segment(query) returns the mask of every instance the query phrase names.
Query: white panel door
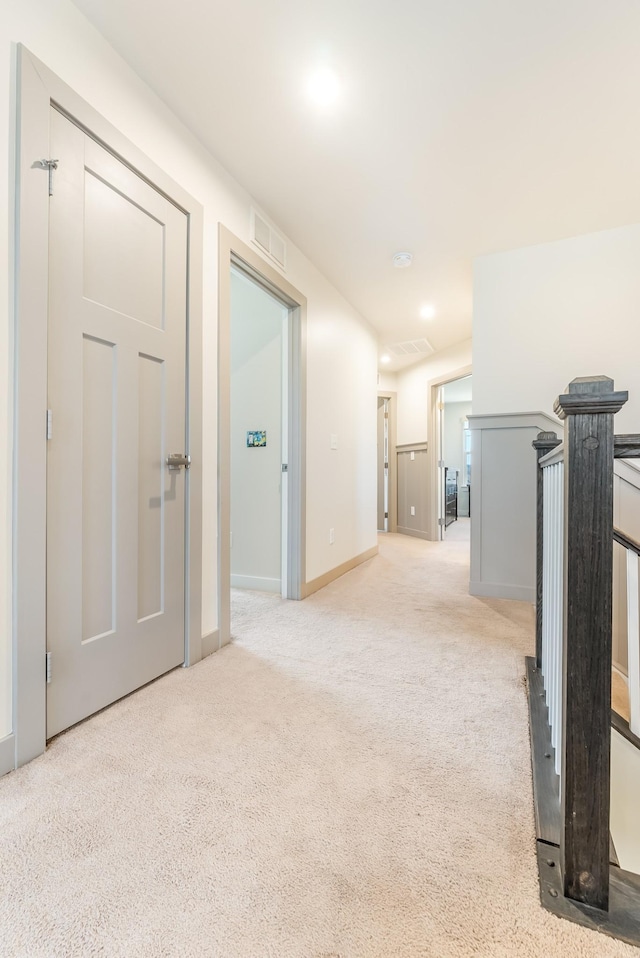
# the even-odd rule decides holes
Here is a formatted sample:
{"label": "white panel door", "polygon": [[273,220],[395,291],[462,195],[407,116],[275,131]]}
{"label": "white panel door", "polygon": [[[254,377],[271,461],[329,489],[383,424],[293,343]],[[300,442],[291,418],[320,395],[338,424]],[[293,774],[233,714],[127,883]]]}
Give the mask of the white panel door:
{"label": "white panel door", "polygon": [[47,473],[47,648],[51,655],[51,681],[47,688],[47,736],[52,736],[184,661],[184,597],[185,470],[170,471],[165,462],[167,454],[185,452],[185,364],[187,282],[187,215],[54,108],[51,113],[51,155],[58,160],[50,209],[50,274],[48,344],[48,391],[52,420]]}

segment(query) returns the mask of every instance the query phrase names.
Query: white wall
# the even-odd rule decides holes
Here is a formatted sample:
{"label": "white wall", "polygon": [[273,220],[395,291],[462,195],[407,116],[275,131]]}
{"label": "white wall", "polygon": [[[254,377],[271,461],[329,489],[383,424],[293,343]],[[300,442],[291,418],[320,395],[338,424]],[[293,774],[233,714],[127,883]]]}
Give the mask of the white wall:
{"label": "white wall", "polygon": [[[311,581],[325,572],[376,546],[377,542],[377,374],[377,343],[364,325],[346,321],[343,301],[335,294],[332,302],[327,295],[326,308],[308,330],[307,399],[307,580]],[[329,528],[335,529],[335,543],[329,544]],[[337,450],[330,449],[332,434],[337,436]],[[305,285],[295,284],[304,291]]]}
{"label": "white wall", "polygon": [[[216,454],[217,230],[219,220],[243,240],[248,242],[250,198],[126,65],[68,0],[23,0],[14,3],[0,2],[0,194],[3,198],[0,214],[0,373],[0,435],[5,438],[0,444],[0,512],[6,519],[0,526],[0,739],[10,727],[10,649],[11,461],[12,323],[7,274],[12,252],[9,242],[12,175],[9,163],[14,144],[14,43],[23,43],[204,206],[204,314],[203,575],[203,633],[217,627],[216,574]],[[317,576],[375,544],[375,456],[376,452],[375,413],[377,343],[370,327],[302,254],[289,243],[287,277],[308,299],[308,433],[309,437],[307,565],[308,577]],[[339,451],[329,451],[329,433],[340,433]],[[328,547],[327,525],[336,527],[336,546]]]}
{"label": "white wall", "polygon": [[615,730],[612,730],[611,743],[611,833],[620,862],[620,867],[628,871],[640,873],[640,832],[638,828],[638,796],[640,792],[640,754],[637,748]]}
{"label": "white wall", "polygon": [[390,392],[395,392],[397,388],[398,375],[394,373],[388,373],[383,371],[378,373],[378,390],[381,392],[389,391]]}
{"label": "white wall", "polygon": [[[554,400],[575,377],[603,374],[614,378],[616,388],[630,390],[629,401],[615,417],[615,432],[640,432],[640,390],[636,363],[640,349],[640,227],[636,224],[550,243],[478,258],[474,265],[473,346],[473,405],[474,417],[521,413],[552,414]],[[523,461],[519,485],[530,490],[525,516],[525,494],[517,523],[489,519],[491,502],[501,502],[503,477],[499,470],[487,471],[481,487],[473,478],[472,537],[472,591],[497,596],[516,597],[516,584],[522,597],[534,591],[534,571],[530,556],[535,537],[535,514],[532,491],[536,460],[531,449],[531,473],[527,473],[523,457],[528,455],[523,430],[512,431],[512,446],[501,450],[506,461]],[[516,552],[527,552],[529,569],[522,568],[515,584]],[[489,550],[497,558],[493,566],[479,559]],[[547,426],[562,435],[562,426],[549,422]],[[480,529],[477,516],[487,517]]]}
{"label": "white wall", "polygon": [[471,365],[471,339],[436,353],[421,363],[397,374],[397,441],[398,445],[428,441],[430,413],[429,402],[429,383]]}
{"label": "white wall", "polygon": [[[231,585],[281,592],[281,488],[283,453],[282,440],[283,342],[287,327],[288,309],[250,280],[232,270],[231,279],[231,511]],[[266,430],[267,446],[251,448],[247,444],[247,431]]]}
{"label": "white wall", "polygon": [[616,432],[640,432],[640,388],[637,359],[640,351],[640,228],[637,224],[551,243],[478,258],[474,268],[473,344],[474,385],[474,414],[487,414],[541,410],[551,414],[555,398],[574,377],[596,374],[611,375],[617,388],[630,390],[630,400],[616,416]]}

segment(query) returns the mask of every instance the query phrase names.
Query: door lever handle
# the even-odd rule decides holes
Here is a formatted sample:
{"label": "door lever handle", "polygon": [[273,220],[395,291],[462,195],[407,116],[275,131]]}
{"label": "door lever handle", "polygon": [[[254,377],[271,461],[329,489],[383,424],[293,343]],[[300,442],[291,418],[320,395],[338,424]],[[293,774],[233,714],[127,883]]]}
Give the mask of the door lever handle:
{"label": "door lever handle", "polygon": [[190,469],[191,459],[190,455],[175,454],[171,454],[167,457],[166,462],[170,471],[179,471],[181,467],[185,466],[185,469]]}

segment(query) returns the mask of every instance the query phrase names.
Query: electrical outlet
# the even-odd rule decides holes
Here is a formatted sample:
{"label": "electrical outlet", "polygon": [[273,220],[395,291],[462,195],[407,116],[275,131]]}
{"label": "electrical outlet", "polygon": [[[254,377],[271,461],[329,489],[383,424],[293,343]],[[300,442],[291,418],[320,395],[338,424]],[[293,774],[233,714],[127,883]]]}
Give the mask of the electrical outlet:
{"label": "electrical outlet", "polygon": [[410,512],[411,516],[415,516],[416,514],[415,506],[411,506],[410,508]]}
{"label": "electrical outlet", "polygon": [[411,451],[410,454],[410,461],[415,461],[415,451]]}
{"label": "electrical outlet", "polygon": [[331,434],[330,437],[330,446],[331,450],[337,450],[338,448],[338,438],[337,434]]}
{"label": "electrical outlet", "polygon": [[330,528],[329,533],[329,542],[330,544],[334,544],[335,540],[335,532],[334,528]]}

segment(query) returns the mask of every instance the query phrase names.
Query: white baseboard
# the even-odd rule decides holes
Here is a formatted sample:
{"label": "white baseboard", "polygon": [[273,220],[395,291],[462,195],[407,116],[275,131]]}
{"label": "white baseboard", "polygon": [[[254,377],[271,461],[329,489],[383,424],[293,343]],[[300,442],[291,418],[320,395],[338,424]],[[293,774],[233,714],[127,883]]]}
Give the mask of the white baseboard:
{"label": "white baseboard", "polygon": [[397,526],[397,533],[410,536],[415,537],[429,541],[431,541],[429,536],[427,532],[419,530],[415,530],[400,526]]}
{"label": "white baseboard", "polygon": [[282,588],[281,579],[238,575],[231,573],[231,587],[259,591],[281,594]]}
{"label": "white baseboard", "polygon": [[15,738],[13,733],[1,739],[0,740],[0,776],[1,776],[15,769]]}
{"label": "white baseboard", "polygon": [[475,581],[470,581],[469,588],[470,594],[480,597],[497,598],[529,602],[534,604],[536,599],[535,588],[523,586],[518,586],[500,583],[491,583]]}
{"label": "white baseboard", "polygon": [[202,637],[202,658],[204,658],[219,650],[220,646],[220,629],[215,629]]}
{"label": "white baseboard", "polygon": [[378,554],[378,547],[376,544],[374,547],[347,561],[318,577],[306,583],[303,588],[302,598],[305,598],[319,590],[364,562]]}

